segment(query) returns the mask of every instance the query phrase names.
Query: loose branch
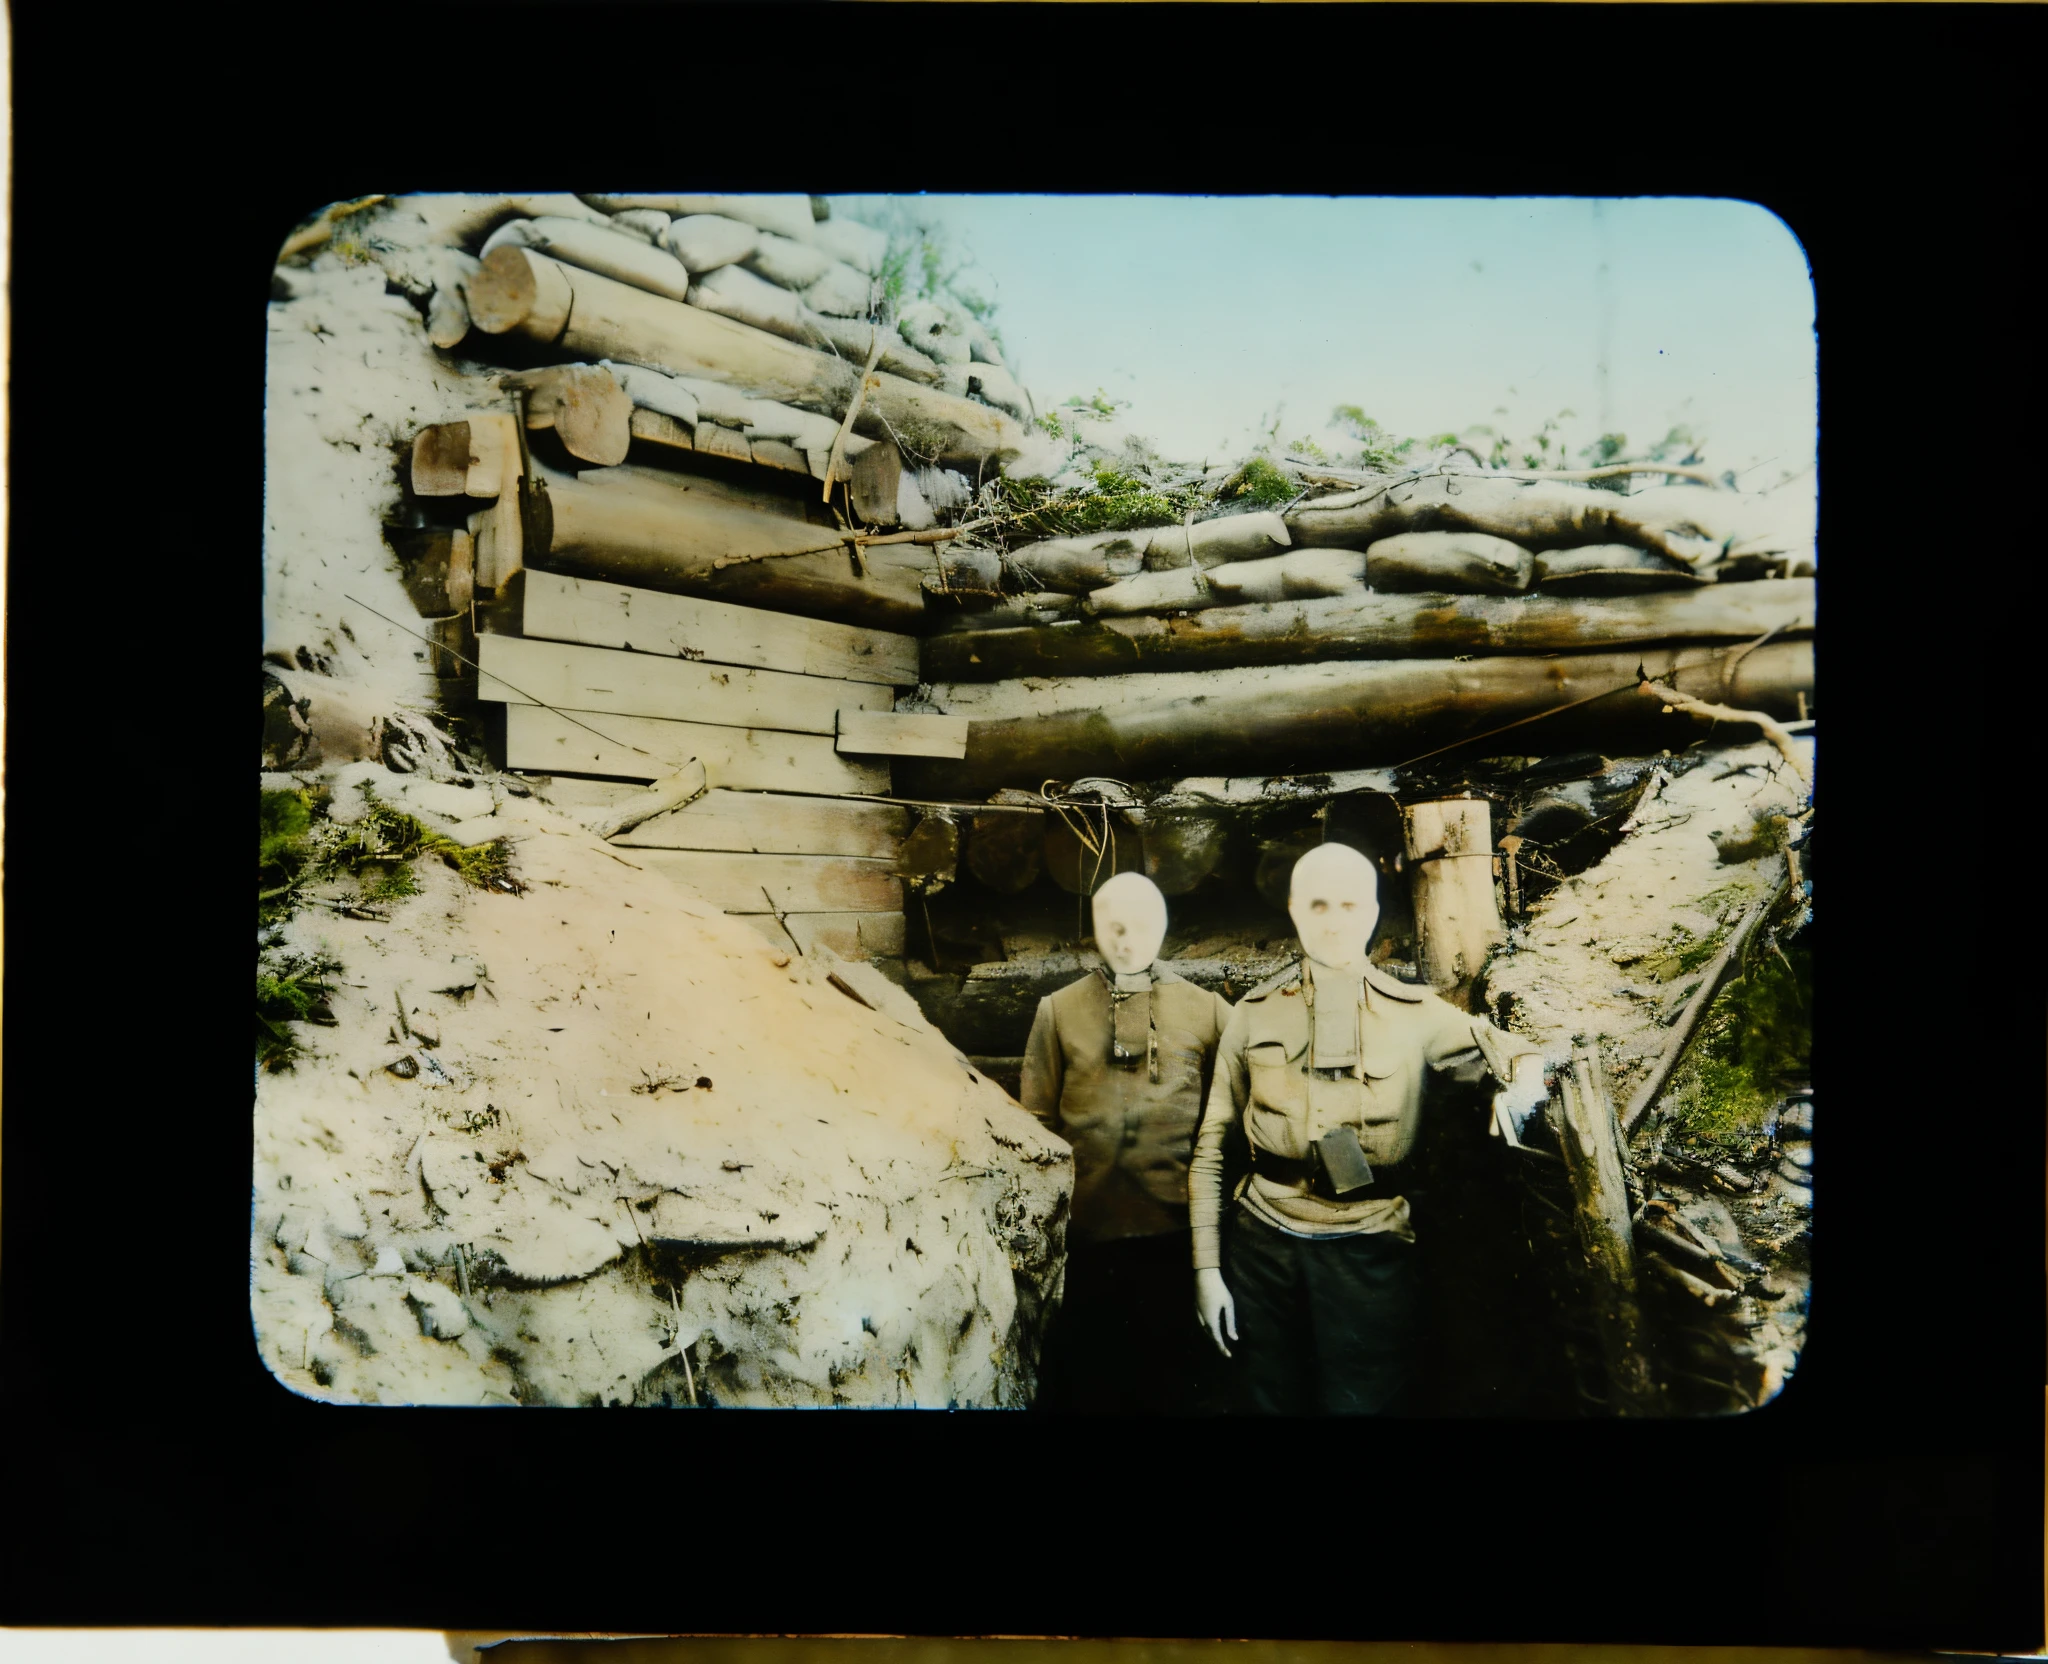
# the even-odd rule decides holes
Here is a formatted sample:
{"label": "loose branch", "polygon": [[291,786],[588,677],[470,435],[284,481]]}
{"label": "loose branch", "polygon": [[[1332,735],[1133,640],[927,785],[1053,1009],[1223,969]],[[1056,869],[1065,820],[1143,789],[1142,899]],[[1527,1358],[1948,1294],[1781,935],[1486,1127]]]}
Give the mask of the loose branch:
{"label": "loose branch", "polygon": [[1666,711],[1681,710],[1718,720],[1756,725],[1783,755],[1801,781],[1810,787],[1812,780],[1804,760],[1798,752],[1792,735],[1773,718],[1762,712],[1744,710],[1700,700],[1645,678],[1639,683],[1639,692],[1662,700]]}
{"label": "loose branch", "polygon": [[822,500],[828,503],[848,436],[865,400],[874,370],[881,354],[883,338],[880,324],[871,324],[871,348],[859,381],[831,448],[825,469]]}
{"label": "loose branch", "polygon": [[713,571],[756,561],[791,558],[802,555],[834,553],[850,545],[859,548],[890,544],[913,544],[934,545],[959,537],[963,528],[944,528],[883,534],[842,533],[833,543],[801,549],[768,551],[724,556],[711,563]]}

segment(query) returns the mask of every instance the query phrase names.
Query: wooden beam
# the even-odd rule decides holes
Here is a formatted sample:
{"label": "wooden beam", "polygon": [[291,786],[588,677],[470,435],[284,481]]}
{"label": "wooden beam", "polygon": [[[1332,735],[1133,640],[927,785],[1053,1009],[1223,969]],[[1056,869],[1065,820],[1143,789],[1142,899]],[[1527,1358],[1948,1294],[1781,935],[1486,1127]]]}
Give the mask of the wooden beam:
{"label": "wooden beam", "polygon": [[460,496],[466,493],[469,474],[470,442],[469,426],[467,420],[428,425],[420,430],[414,440],[411,464],[410,483],[413,494],[421,496]]}
{"label": "wooden beam", "polygon": [[1405,854],[1409,867],[1420,969],[1432,989],[1463,1008],[1491,950],[1506,938],[1493,883],[1493,850],[1489,803],[1483,798],[1465,797],[1417,802],[1405,808]]}
{"label": "wooden beam", "polygon": [[959,759],[966,755],[968,723],[964,717],[885,713],[880,711],[841,709],[836,743],[841,754]]}
{"label": "wooden beam", "polygon": [[920,680],[916,637],[791,616],[760,609],[535,571],[527,574],[521,625],[525,636],[690,659],[899,687],[914,687]]}
{"label": "wooden beam", "polygon": [[[959,800],[1007,786],[1034,790],[1045,781],[1104,776],[1138,783],[1194,772],[1267,775],[1323,769],[1398,765],[1468,740],[1492,747],[1473,756],[1588,744],[1660,747],[1689,744],[1704,727],[1634,694],[1639,665],[1660,682],[1785,717],[1813,687],[1812,644],[1772,640],[1735,662],[1732,690],[1721,687],[1726,652],[1706,648],[1646,649],[1541,658],[1361,661],[1241,670],[934,687],[933,702],[971,719],[964,759],[909,758],[898,764],[897,783],[903,796]],[[1511,723],[1523,724],[1497,739],[1481,739]]]}
{"label": "wooden beam", "polygon": [[508,704],[538,703],[559,708],[792,733],[833,734],[843,707],[886,712],[894,703],[894,690],[869,682],[849,682],[769,670],[715,665],[657,654],[630,652],[489,633],[479,640],[480,697]]}
{"label": "wooden beam", "polygon": [[[472,321],[487,334],[518,330],[581,358],[614,360],[740,386],[756,396],[842,417],[858,385],[859,371],[842,359],[690,305],[560,263],[509,243],[491,252],[470,284]],[[914,451],[941,461],[979,463],[1018,453],[1028,436],[1020,423],[991,407],[878,371],[855,427],[871,439],[893,434]]]}
{"label": "wooden beam", "polygon": [[756,512],[687,488],[616,489],[579,480],[550,484],[547,494],[553,530],[547,551],[533,550],[529,564],[586,578],[675,593],[687,593],[868,627],[903,631],[920,623],[925,609],[919,574],[931,564],[928,552],[890,559],[881,550],[868,557],[866,574],[856,570],[850,551],[827,530],[784,515]]}
{"label": "wooden beam", "polygon": [[695,891],[725,911],[759,913],[901,912],[902,886],[889,861],[839,857],[641,849],[634,858]]}
{"label": "wooden beam", "polygon": [[622,845],[728,852],[847,856],[894,860],[909,829],[911,810],[897,805],[744,791],[716,790],[685,808],[650,819],[615,840]]}
{"label": "wooden beam", "polygon": [[1593,1279],[1595,1315],[1615,1411],[1624,1415],[1655,1413],[1654,1392],[1641,1348],[1630,1210],[1618,1126],[1596,1047],[1576,1044],[1570,1073],[1557,1082],[1559,1129],[1574,1194],[1576,1225]]}
{"label": "wooden beam", "polygon": [[1774,628],[1781,637],[1812,632],[1816,592],[1812,578],[1708,585],[1683,591],[1567,600],[1542,596],[1404,595],[1305,601],[1214,609],[1186,617],[1136,617],[953,630],[924,640],[924,679],[936,683],[1054,675],[1080,676],[1316,662],[1342,658],[1447,657],[1460,654],[1552,653],[1607,649],[1630,643],[1753,639]]}
{"label": "wooden beam", "polygon": [[593,712],[560,712],[535,705],[506,705],[505,711],[507,768],[547,774],[589,774],[648,782],[674,773],[694,757],[703,762],[712,786],[778,791],[886,794],[890,786],[889,766],[857,763],[836,754],[826,736],[763,731]]}

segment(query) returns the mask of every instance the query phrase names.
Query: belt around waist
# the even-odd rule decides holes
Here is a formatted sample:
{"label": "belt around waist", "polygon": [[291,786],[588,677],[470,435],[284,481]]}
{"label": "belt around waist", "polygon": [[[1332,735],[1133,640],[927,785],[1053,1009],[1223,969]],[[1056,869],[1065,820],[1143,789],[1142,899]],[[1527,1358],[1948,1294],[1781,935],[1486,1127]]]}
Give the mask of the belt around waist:
{"label": "belt around waist", "polygon": [[1252,1170],[1280,1184],[1307,1184],[1311,1193],[1324,1200],[1341,1201],[1385,1200],[1400,1194],[1407,1171],[1405,1163],[1371,1163],[1372,1178],[1366,1186],[1339,1197],[1331,1187],[1327,1176],[1320,1166],[1311,1160],[1283,1157],[1251,1144]]}

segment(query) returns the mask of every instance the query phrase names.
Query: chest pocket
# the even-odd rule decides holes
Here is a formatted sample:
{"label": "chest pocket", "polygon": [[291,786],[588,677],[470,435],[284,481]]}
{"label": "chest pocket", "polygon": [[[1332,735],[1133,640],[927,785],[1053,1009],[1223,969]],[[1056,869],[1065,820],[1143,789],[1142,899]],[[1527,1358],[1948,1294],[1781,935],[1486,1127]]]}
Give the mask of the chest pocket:
{"label": "chest pocket", "polygon": [[1307,1042],[1305,1037],[1292,1047],[1280,1040],[1267,1040],[1247,1045],[1245,1053],[1251,1102],[1255,1106],[1284,1113],[1302,1108],[1306,1104],[1307,1080],[1300,1069]]}

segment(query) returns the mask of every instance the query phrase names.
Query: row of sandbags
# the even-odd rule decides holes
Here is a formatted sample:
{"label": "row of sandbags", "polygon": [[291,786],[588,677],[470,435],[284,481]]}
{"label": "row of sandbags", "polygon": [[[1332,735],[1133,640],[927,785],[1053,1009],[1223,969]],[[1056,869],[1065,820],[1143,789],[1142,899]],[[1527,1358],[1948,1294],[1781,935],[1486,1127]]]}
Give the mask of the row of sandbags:
{"label": "row of sandbags", "polygon": [[1773,532],[1755,500],[1710,486],[1665,486],[1627,495],[1563,481],[1451,471],[1304,501],[1286,511],[1228,512],[1190,524],[1039,541],[1009,551],[1001,561],[1037,589],[1079,598],[1078,611],[1117,615],[1386,592],[1607,595],[1689,588],[1724,580],[1811,572],[1799,539]]}
{"label": "row of sandbags", "polygon": [[[515,218],[495,227],[478,254],[506,244],[521,245],[581,269],[735,319],[747,325],[864,363],[873,352],[881,370],[1001,409],[1025,422],[1033,417],[1033,400],[1004,366],[1000,351],[984,325],[963,311],[926,301],[906,307],[880,334],[867,320],[881,302],[880,278],[888,247],[886,234],[849,220],[811,218],[810,198],[659,195],[572,198],[582,213],[552,212]],[[462,287],[477,257],[460,254],[446,264],[430,303],[429,334],[443,348],[457,345],[470,327]]]}

